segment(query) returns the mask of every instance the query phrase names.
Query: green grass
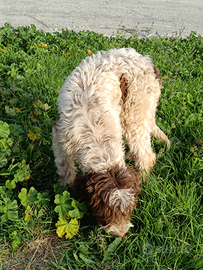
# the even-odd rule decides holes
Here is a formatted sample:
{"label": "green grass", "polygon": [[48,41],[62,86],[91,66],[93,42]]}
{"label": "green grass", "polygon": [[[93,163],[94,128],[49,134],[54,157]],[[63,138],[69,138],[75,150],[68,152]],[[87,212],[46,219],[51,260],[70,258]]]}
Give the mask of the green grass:
{"label": "green grass", "polygon": [[[133,36],[128,39],[120,36],[108,38],[93,32],[78,32],[64,30],[53,35],[36,30],[35,26],[14,29],[8,23],[0,31],[0,120],[9,124],[12,146],[6,148],[5,152],[0,155],[0,216],[3,216],[3,188],[7,180],[12,180],[17,172],[17,166],[10,171],[8,167],[25,161],[28,179],[17,182],[11,197],[8,187],[6,196],[17,203],[18,219],[0,220],[0,269],[23,269],[23,265],[30,269],[176,269],[203,269],[203,208],[202,204],[203,160],[203,38],[192,33],[185,39],[180,37],[165,39],[160,38],[142,39]],[[58,218],[54,210],[54,195],[63,193],[63,189],[56,185],[58,179],[51,148],[51,128],[57,116],[57,97],[66,77],[88,54],[88,50],[94,52],[123,47],[132,47],[144,55],[149,54],[155,65],[160,69],[163,81],[163,87],[156,118],[158,126],[167,134],[173,145],[168,153],[164,144],[152,138],[153,148],[157,155],[157,162],[147,182],[143,184],[138,206],[132,217],[133,226],[122,241],[99,230],[95,219],[89,213],[81,219],[79,233],[71,239],[59,239],[56,233],[55,224]],[[48,196],[49,202],[33,206],[29,220],[25,221],[25,209],[18,196],[22,188],[29,189],[33,187],[39,192]],[[5,154],[7,160],[4,167],[1,158]],[[16,210],[14,204],[8,212]]]}

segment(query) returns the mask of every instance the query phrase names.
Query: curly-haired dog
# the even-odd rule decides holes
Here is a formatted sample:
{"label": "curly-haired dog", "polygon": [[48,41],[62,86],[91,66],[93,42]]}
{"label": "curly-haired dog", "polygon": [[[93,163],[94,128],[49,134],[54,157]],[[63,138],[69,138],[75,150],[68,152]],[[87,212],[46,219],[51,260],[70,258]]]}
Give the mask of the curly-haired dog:
{"label": "curly-haired dog", "polygon": [[[155,163],[156,157],[152,150],[150,139],[151,135],[165,142],[170,146],[170,142],[167,137],[158,127],[155,122],[155,112],[160,94],[161,82],[158,69],[154,67],[149,57],[141,55],[131,48],[124,49],[112,49],[86,58],[69,76],[61,89],[58,104],[59,117],[53,127],[53,148],[57,169],[62,185],[70,184],[77,199],[81,200],[87,200],[102,227],[116,235],[123,237],[131,226],[130,220],[132,212],[136,205],[136,201],[140,192],[141,175],[145,170],[148,174]],[[125,156],[122,136],[124,136],[130,149],[129,156],[134,162],[139,173],[125,164]],[[84,176],[76,178],[75,161],[83,171]]]}

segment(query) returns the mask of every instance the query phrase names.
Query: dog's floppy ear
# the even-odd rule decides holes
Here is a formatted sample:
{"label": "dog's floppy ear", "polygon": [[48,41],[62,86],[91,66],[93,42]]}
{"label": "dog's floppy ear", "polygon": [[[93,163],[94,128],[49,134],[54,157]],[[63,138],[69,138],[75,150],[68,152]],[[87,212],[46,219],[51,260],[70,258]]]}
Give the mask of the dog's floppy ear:
{"label": "dog's floppy ear", "polygon": [[114,178],[116,179],[117,187],[117,188],[112,190],[109,197],[109,205],[114,207],[115,210],[118,206],[122,213],[125,213],[127,211],[131,211],[135,208],[136,204],[136,200],[138,196],[141,191],[139,187],[139,184],[140,178],[138,174],[132,167],[128,166],[124,167],[126,168],[122,168],[116,167],[114,171]]}
{"label": "dog's floppy ear", "polygon": [[118,165],[102,173],[87,174],[86,189],[86,194],[89,205],[92,209],[95,214],[97,219],[100,224],[104,226],[113,222],[113,220],[118,220],[120,216],[125,216],[132,212],[136,205],[136,200],[140,191],[138,184],[136,184],[136,178],[134,174],[126,167],[120,168]]}
{"label": "dog's floppy ear", "polygon": [[129,188],[131,189],[116,189],[112,191],[110,191],[109,202],[109,206],[114,208],[114,209],[118,208],[123,213],[128,212],[129,210],[134,208],[135,204],[135,199],[133,191],[133,189]]}

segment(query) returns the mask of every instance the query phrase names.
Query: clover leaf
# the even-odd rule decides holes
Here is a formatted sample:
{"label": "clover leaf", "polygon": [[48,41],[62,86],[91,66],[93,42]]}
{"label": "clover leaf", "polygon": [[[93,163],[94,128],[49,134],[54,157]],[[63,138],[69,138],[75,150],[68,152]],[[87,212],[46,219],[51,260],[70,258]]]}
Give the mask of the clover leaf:
{"label": "clover leaf", "polygon": [[18,196],[21,201],[21,203],[23,206],[27,206],[33,203],[37,200],[37,193],[38,193],[36,189],[33,187],[32,186],[27,194],[27,190],[26,188],[22,188],[21,191]]}
{"label": "clover leaf", "polygon": [[85,212],[86,214],[86,209],[85,205],[80,203],[75,200],[73,200],[71,204],[74,209],[73,210],[69,210],[68,214],[72,217],[71,218],[81,219],[84,215]]}
{"label": "clover leaf", "polygon": [[9,181],[11,180],[7,180],[5,184],[5,186],[9,189],[15,189],[16,187],[16,185],[15,180]]}
{"label": "clover leaf", "polygon": [[16,200],[12,201],[8,198],[4,198],[2,202],[1,200],[0,211],[0,213],[2,213],[1,219],[3,222],[7,222],[9,220],[14,220],[18,218],[18,210],[17,212],[18,208],[17,202]]}
{"label": "clover leaf", "polygon": [[57,234],[60,238],[61,237],[65,234],[65,238],[67,239],[68,237],[69,239],[73,238],[73,236],[77,234],[79,227],[78,221],[74,218],[69,221],[64,217],[59,217],[59,221],[56,224],[57,230]]}
{"label": "clover leaf", "polygon": [[55,208],[55,213],[56,211],[59,215],[59,217],[64,217],[68,212],[68,211],[73,209],[72,205],[71,207],[72,199],[71,197],[70,199],[70,193],[66,191],[64,191],[62,195],[58,194],[55,197],[54,203],[58,205]]}
{"label": "clover leaf", "polygon": [[0,137],[7,138],[8,138],[8,137],[10,133],[9,125],[6,123],[2,121],[0,121]]}

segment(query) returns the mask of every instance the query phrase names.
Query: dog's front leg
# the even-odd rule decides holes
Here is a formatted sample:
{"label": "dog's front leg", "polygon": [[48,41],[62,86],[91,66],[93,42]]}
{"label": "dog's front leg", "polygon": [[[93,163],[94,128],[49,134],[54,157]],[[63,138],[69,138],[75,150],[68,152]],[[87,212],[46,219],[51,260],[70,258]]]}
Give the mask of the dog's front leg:
{"label": "dog's front leg", "polygon": [[72,157],[72,156],[67,154],[63,147],[63,143],[59,142],[59,140],[56,127],[54,126],[53,125],[52,132],[53,130],[52,139],[52,148],[54,153],[55,159],[55,163],[57,168],[57,172],[60,177],[59,181],[61,184],[62,185],[71,184],[74,182],[76,175],[76,169],[74,161]]}

